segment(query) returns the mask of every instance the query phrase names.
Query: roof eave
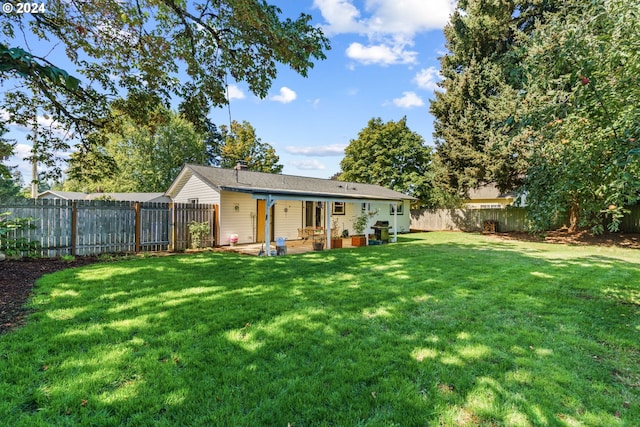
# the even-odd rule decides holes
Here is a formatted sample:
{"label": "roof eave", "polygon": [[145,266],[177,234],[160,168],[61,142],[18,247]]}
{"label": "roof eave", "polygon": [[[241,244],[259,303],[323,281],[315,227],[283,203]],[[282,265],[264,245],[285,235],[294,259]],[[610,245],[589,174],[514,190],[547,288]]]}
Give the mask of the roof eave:
{"label": "roof eave", "polygon": [[289,190],[277,189],[269,189],[250,187],[220,186],[221,190],[251,194],[265,194],[288,196],[307,196],[311,198],[326,198],[339,199],[362,200],[396,201],[405,200],[415,200],[415,198],[404,194],[403,197],[389,197],[373,195],[361,194],[330,193],[324,192],[316,192]]}

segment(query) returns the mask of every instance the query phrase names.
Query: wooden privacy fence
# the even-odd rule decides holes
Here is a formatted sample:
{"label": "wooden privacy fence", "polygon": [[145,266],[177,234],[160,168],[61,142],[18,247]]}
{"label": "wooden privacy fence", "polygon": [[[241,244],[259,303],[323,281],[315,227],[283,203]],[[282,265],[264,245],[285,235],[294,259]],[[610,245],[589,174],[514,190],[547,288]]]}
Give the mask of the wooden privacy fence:
{"label": "wooden privacy fence", "polygon": [[32,217],[36,229],[16,231],[10,238],[24,237],[29,241],[39,241],[41,248],[41,256],[83,255],[94,255],[103,253],[146,252],[187,249],[190,245],[190,237],[188,225],[191,221],[209,222],[211,234],[205,238],[202,244],[212,246],[216,244],[217,217],[217,205],[165,203],[132,202],[89,200],[30,199],[11,202],[0,202],[0,213],[10,212],[12,217]]}
{"label": "wooden privacy fence", "polygon": [[[418,231],[442,231],[446,230],[459,231],[483,231],[485,221],[496,221],[498,232],[528,231],[527,208],[521,207],[508,207],[503,209],[420,209],[411,211],[410,229]],[[630,209],[631,212],[624,217],[620,226],[620,232],[635,233],[640,233],[640,206],[635,206]],[[568,223],[568,218],[558,218],[552,229],[557,229]]]}
{"label": "wooden privacy fence", "polygon": [[483,231],[485,221],[495,221],[498,225],[498,231],[502,232],[519,231],[526,231],[526,208],[507,208],[505,209],[423,209],[411,211],[411,221],[410,226],[411,230],[432,231],[452,230],[459,231]]}

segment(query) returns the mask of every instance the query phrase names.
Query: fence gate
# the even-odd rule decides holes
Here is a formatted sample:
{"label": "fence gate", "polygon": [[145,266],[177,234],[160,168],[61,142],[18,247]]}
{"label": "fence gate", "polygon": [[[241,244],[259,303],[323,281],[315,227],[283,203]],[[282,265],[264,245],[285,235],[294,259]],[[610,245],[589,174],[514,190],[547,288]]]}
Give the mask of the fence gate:
{"label": "fence gate", "polygon": [[205,247],[216,245],[218,233],[217,229],[218,221],[218,212],[217,205],[211,204],[179,203],[174,203],[171,208],[172,216],[172,237],[169,249],[174,251],[187,249],[191,247],[191,238],[188,226],[190,222],[208,222],[210,231],[209,236],[205,236],[201,243]]}

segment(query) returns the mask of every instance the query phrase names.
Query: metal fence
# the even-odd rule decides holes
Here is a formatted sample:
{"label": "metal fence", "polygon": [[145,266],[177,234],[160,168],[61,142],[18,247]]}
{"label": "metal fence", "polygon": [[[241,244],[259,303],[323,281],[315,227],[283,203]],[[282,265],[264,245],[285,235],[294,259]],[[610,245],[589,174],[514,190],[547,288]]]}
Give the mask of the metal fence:
{"label": "metal fence", "polygon": [[[428,209],[412,210],[410,228],[419,231],[442,231],[446,230],[459,231],[480,231],[484,230],[485,221],[494,221],[497,225],[497,231],[501,232],[528,231],[527,208],[508,207],[503,209]],[[620,232],[635,233],[640,233],[640,206],[631,207],[631,212],[624,217],[620,226]],[[568,223],[568,217],[556,219],[556,224],[551,228],[559,228]]]}
{"label": "metal fence", "polygon": [[192,221],[209,222],[211,232],[203,241],[204,245],[212,246],[216,245],[217,215],[217,205],[164,203],[123,202],[117,201],[87,200],[30,199],[10,202],[0,202],[0,213],[11,212],[10,217],[31,217],[35,229],[16,231],[10,238],[20,238],[40,242],[40,256],[93,255],[105,253],[146,252],[187,249],[191,244],[188,224]]}

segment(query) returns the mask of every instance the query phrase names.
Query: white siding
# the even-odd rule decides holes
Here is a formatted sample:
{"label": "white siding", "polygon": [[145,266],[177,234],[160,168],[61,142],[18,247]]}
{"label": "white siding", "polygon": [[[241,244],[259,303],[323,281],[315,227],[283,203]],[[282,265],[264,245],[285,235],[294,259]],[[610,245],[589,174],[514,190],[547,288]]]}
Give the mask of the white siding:
{"label": "white siding", "polygon": [[250,194],[222,191],[220,199],[220,213],[219,217],[220,227],[220,237],[219,241],[221,245],[229,245],[229,236],[232,234],[238,234],[238,244],[248,243],[252,243],[256,241],[257,200],[253,199]]}
{"label": "white siding", "polygon": [[188,203],[192,199],[197,199],[198,203],[207,204],[220,204],[220,194],[215,190],[195,176],[191,176],[187,182],[173,200],[175,203]]}
{"label": "white siding", "polygon": [[298,238],[298,228],[303,228],[303,202],[294,200],[281,200],[276,202],[274,209],[275,222],[274,223],[274,234],[273,238],[280,237],[284,237],[288,240],[294,240]]}
{"label": "white siding", "polygon": [[[362,213],[361,209],[362,203],[358,202],[354,203],[346,203],[346,215],[332,215],[332,222],[338,218],[339,229],[340,233],[344,229],[348,229],[350,235],[356,234],[353,228],[353,223],[357,217]],[[377,202],[369,204],[369,212],[377,212],[375,215],[371,216],[368,223],[369,227],[379,221],[388,221],[391,228],[390,233],[394,233],[394,216],[390,210],[390,202]],[[402,213],[397,215],[397,232],[408,232],[410,228],[410,206],[408,201],[403,201]],[[367,228],[364,233],[372,233],[373,229]]]}
{"label": "white siding", "polygon": [[[225,245],[229,244],[229,238],[231,234],[238,234],[238,243],[252,243],[257,241],[257,207],[258,201],[248,194],[223,191],[221,196],[220,211],[220,244]],[[298,239],[298,228],[302,228],[302,201],[276,201],[274,208],[274,236],[271,236],[274,241],[276,237],[284,237],[288,240]]]}

